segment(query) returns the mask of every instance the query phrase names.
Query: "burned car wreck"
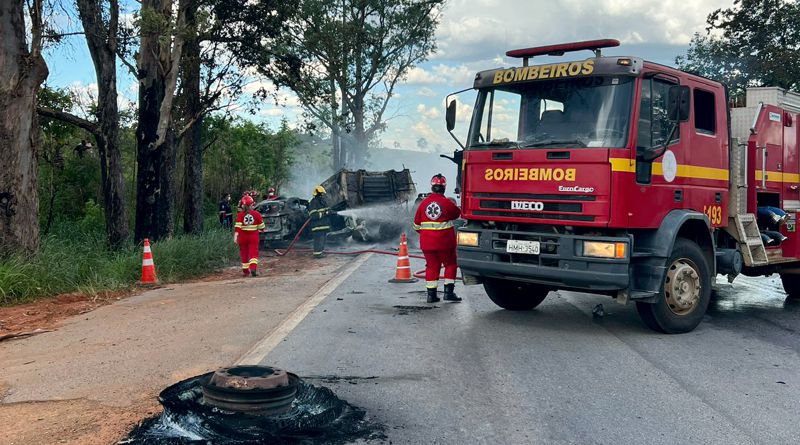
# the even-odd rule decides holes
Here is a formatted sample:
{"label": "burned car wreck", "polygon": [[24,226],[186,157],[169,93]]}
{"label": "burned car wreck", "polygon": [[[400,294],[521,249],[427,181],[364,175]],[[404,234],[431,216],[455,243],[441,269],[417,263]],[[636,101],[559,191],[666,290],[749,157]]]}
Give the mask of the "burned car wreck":
{"label": "burned car wreck", "polygon": [[[265,225],[265,231],[260,234],[261,245],[268,246],[279,245],[286,241],[291,241],[299,232],[309,217],[307,208],[308,200],[295,197],[281,197],[277,199],[260,201],[255,208],[262,215]],[[351,236],[356,226],[354,218],[346,216],[332,215],[331,220],[332,231],[328,233],[328,239],[333,241],[340,240],[345,240]],[[310,229],[306,228],[300,236],[301,239],[309,239],[311,234]]]}
{"label": "burned car wreck", "polygon": [[[331,216],[331,231],[326,235],[329,241],[345,241],[351,237],[358,242],[370,242],[394,239],[410,224],[409,200],[415,196],[416,191],[409,169],[398,171],[392,170],[380,172],[341,170],[324,181],[322,185],[327,191],[328,206],[337,213]],[[261,213],[267,229],[261,234],[262,245],[273,245],[292,240],[308,219],[308,201],[297,197],[280,197],[276,199],[260,201],[255,208]],[[310,238],[310,231],[307,227],[300,235],[301,239]]]}

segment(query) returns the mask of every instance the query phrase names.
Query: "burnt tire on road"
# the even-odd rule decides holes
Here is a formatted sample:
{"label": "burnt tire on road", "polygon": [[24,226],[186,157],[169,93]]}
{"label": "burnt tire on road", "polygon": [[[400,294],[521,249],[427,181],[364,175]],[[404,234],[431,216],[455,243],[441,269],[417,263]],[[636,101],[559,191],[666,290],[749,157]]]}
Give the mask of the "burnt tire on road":
{"label": "burnt tire on road", "polygon": [[531,283],[494,279],[487,279],[484,283],[484,289],[489,297],[495,304],[504,309],[516,311],[521,311],[530,310],[536,307],[544,301],[551,289],[544,286]]}
{"label": "burnt tire on road", "polygon": [[711,294],[711,281],[710,268],[705,254],[697,244],[685,239],[678,239],[674,246],[672,254],[668,260],[662,291],[655,303],[636,302],[636,308],[643,322],[652,329],[664,333],[674,334],[692,331],[702,320],[708,306]]}

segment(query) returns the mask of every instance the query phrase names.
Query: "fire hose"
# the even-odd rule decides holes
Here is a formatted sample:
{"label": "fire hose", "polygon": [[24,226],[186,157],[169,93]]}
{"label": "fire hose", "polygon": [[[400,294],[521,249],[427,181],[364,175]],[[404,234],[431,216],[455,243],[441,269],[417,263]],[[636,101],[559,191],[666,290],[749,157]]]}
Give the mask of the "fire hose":
{"label": "fire hose", "polygon": [[[358,255],[368,253],[396,256],[396,252],[374,249],[363,249],[365,250],[349,251],[330,251],[326,253],[336,255]],[[310,217],[305,222],[295,236],[289,245],[285,250],[274,249],[274,251],[277,255],[282,257],[286,255],[291,251],[303,232],[311,221]],[[414,272],[413,276],[417,278],[424,279],[425,270]],[[418,255],[413,255],[409,254],[409,258],[421,259],[425,259],[424,256]],[[307,251],[311,249],[298,249],[297,250]]]}

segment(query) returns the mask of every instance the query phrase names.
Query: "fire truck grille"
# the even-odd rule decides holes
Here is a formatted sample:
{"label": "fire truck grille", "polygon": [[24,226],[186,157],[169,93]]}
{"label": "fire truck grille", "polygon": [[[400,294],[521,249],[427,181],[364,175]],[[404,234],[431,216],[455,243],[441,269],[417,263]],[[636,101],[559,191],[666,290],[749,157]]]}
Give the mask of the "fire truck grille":
{"label": "fire truck grille", "polygon": [[546,200],[571,201],[596,201],[597,197],[592,195],[567,195],[545,194],[506,193],[474,193],[473,197],[482,198],[494,198],[517,199]]}
{"label": "fire truck grille", "polygon": [[473,214],[480,216],[496,216],[514,218],[541,219],[548,220],[588,221],[594,221],[595,217],[590,215],[572,214],[564,214],[550,213],[546,214],[542,213],[503,212],[497,211],[474,211]]}
{"label": "fire truck grille", "polygon": [[[543,211],[554,212],[568,212],[579,213],[583,211],[583,204],[571,202],[545,202],[543,205]],[[511,210],[511,201],[481,200],[480,203],[480,208],[484,209],[488,209]]]}

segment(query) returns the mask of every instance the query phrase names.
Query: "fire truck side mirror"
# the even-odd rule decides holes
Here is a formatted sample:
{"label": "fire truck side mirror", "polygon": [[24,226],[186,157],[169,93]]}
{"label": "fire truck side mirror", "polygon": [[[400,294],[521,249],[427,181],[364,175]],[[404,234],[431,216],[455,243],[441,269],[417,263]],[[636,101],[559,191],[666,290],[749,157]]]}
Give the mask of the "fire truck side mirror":
{"label": "fire truck side mirror", "polygon": [[446,124],[448,132],[452,132],[455,127],[456,117],[456,101],[454,98],[448,105],[446,111]]}
{"label": "fire truck side mirror", "polygon": [[683,122],[688,121],[689,117],[690,103],[690,90],[688,86],[678,85],[670,87],[668,94],[668,115],[670,120],[674,122]]}

